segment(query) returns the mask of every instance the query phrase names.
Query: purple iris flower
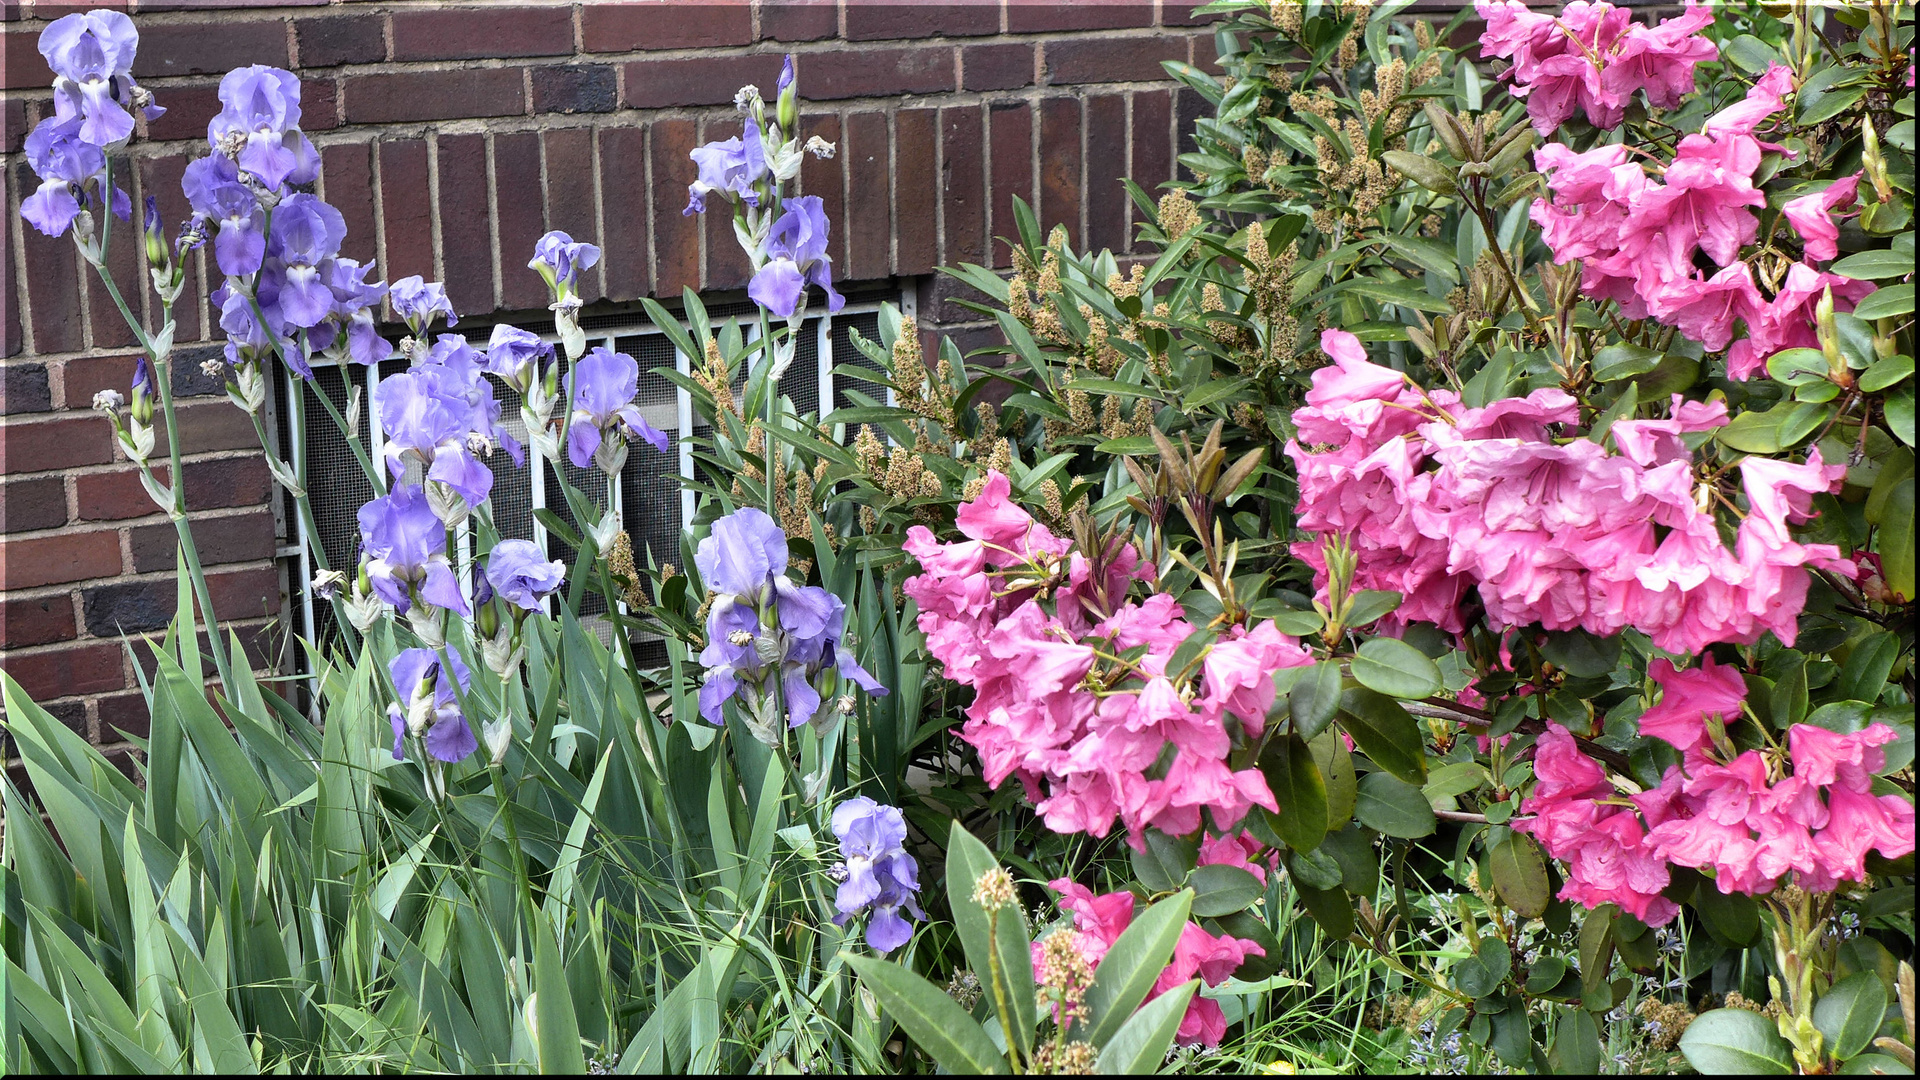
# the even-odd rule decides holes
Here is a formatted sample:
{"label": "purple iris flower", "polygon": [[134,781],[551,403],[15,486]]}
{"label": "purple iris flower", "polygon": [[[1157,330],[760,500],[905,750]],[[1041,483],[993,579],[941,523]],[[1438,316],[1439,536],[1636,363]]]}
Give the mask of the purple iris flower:
{"label": "purple iris flower", "polygon": [[299,79],[288,71],[257,64],[229,71],[221,81],[218,94],[224,108],[208,124],[208,142],[219,153],[227,140],[245,140],[237,155],[238,166],[257,178],[264,187],[278,192],[286,184],[308,184],[318,175],[319,158],[308,138],[297,129],[301,118]]}
{"label": "purple iris flower", "polygon": [[795,80],[795,68],[793,55],[789,53],[785,56],[782,69],[776,84],[776,96],[783,94],[792,86]]}
{"label": "purple iris flower", "polygon": [[45,235],[58,236],[67,232],[80,211],[86,185],[104,170],[106,162],[104,151],[80,137],[81,122],[75,119],[49,118],[38,124],[24,141],[29,164],[42,181],[38,189],[21,202],[21,216]]}
{"label": "purple iris flower", "polygon": [[280,203],[273,214],[265,266],[280,282],[278,305],[283,318],[291,327],[310,328],[317,325],[334,311],[335,296],[323,274],[323,267],[337,252],[347,233],[342,213],[311,194],[293,194]]}
{"label": "purple iris flower", "polygon": [[152,371],[146,356],[141,354],[137,359],[135,371],[131,381],[130,392],[131,400],[136,403],[153,395]]}
{"label": "purple iris flower", "polygon": [[182,179],[183,191],[196,212],[204,215],[219,228],[213,242],[216,261],[222,273],[229,276],[243,276],[261,269],[266,249],[265,214],[253,192],[240,183],[234,163],[217,154],[195,160],[186,166]]}
{"label": "purple iris flower", "polygon": [[[305,354],[281,316],[278,307],[279,281],[263,274],[253,300],[240,290],[224,285],[214,291],[209,299],[220,310],[219,321],[227,336],[226,354],[229,365],[236,365],[277,350],[302,379],[311,379],[312,371]],[[257,300],[259,308],[257,315],[254,305]]]}
{"label": "purple iris flower", "polygon": [[859,664],[852,651],[842,645],[845,627],[846,607],[840,599],[823,589],[809,586],[802,590],[819,593],[826,603],[827,611],[820,632],[802,637],[796,636],[790,645],[782,680],[791,723],[798,724],[810,720],[820,707],[821,699],[814,682],[820,672],[831,669],[872,695],[885,696],[889,691]]}
{"label": "purple iris flower", "polygon": [[380,380],[377,405],[387,436],[386,461],[396,480],[404,475],[408,455],[426,464],[426,478],[446,484],[474,506],[484,501],[492,489],[493,473],[474,457],[467,444],[471,430],[472,408],[463,394],[452,393],[447,372],[427,365]]}
{"label": "purple iris flower", "polygon": [[556,230],[545,234],[536,244],[534,256],[528,266],[537,270],[559,291],[569,293],[574,291],[578,272],[590,268],[598,262],[602,251],[592,244],[576,242],[565,232]]}
{"label": "purple iris flower", "polygon": [[388,495],[367,502],[358,513],[363,551],[372,559],[366,568],[373,591],[403,615],[408,611],[416,594],[422,602],[470,616],[471,612],[446,556],[446,528],[433,512],[421,487],[397,483]]}
{"label": "purple iris flower", "polygon": [[663,454],[669,450],[668,437],[648,423],[633,404],[638,384],[638,363],[630,356],[597,346],[580,359],[569,376],[572,386],[573,410],[568,429],[568,456],[576,467],[587,468],[605,440],[629,436],[645,440]]}
{"label": "purple iris flower", "polygon": [[435,313],[445,314],[448,327],[457,325],[457,319],[445,292],[444,285],[438,282],[428,283],[419,275],[412,275],[392,282],[389,288],[388,297],[397,315],[406,322],[416,335],[424,335]]}
{"label": "purple iris flower", "polygon": [[905,944],[911,938],[912,926],[900,913],[902,907],[918,919],[926,918],[915,896],[920,889],[916,861],[904,851],[906,825],[901,811],[861,795],[842,802],[832,813],[831,826],[840,844],[843,861],[834,868],[846,875],[836,891],[834,924],[842,926],[862,911],[871,911],[865,939],[876,951],[886,953]]}
{"label": "purple iris flower", "polygon": [[127,139],[133,133],[134,121],[126,109],[138,97],[146,97],[145,114],[150,120],[164,112],[135,86],[130,70],[138,45],[138,34],[131,19],[123,13],[103,10],[66,15],[49,25],[39,39],[38,48],[55,74],[55,108],[59,118],[80,120],[78,134],[82,141],[103,148]]}
{"label": "purple iris flower", "polygon": [[[404,740],[409,730],[409,713],[417,710],[426,726],[423,734],[428,755],[444,763],[461,762],[478,748],[478,743],[459,706],[455,681],[460,692],[470,688],[471,673],[457,653],[448,649],[444,665],[438,652],[425,648],[410,648],[396,656],[389,668],[400,702],[388,708],[394,739],[392,754],[396,760],[404,760]],[[446,667],[452,667],[454,679],[448,679]]]}
{"label": "purple iris flower", "polygon": [[413,370],[435,376],[440,394],[465,403],[470,444],[476,440],[487,445],[487,453],[495,445],[504,447],[517,465],[524,465],[523,446],[501,424],[502,408],[494,394],[492,384],[483,377],[488,359],[458,334],[441,334],[431,348],[425,362]]}
{"label": "purple iris flower", "polygon": [[560,587],[566,577],[563,563],[547,559],[545,553],[534,543],[519,538],[499,541],[489,552],[485,578],[494,593],[523,609],[536,611],[547,596]]}
{"label": "purple iris flower", "polygon": [[374,268],[349,258],[335,258],[326,263],[324,279],[332,297],[331,320],[317,331],[312,338],[317,348],[325,348],[332,340],[335,324],[345,333],[348,357],[356,363],[370,365],[385,359],[391,352],[391,346],[377,331],[373,310],[386,293],[385,282],[366,283],[365,279]]}
{"label": "purple iris flower", "polygon": [[773,225],[767,240],[768,261],[754,274],[749,286],[749,295],[757,303],[783,318],[791,317],[808,285],[818,285],[826,291],[829,311],[838,312],[844,305],[844,297],[833,289],[831,278],[831,260],[826,252],[830,225],[819,196],[804,196],[785,201],[783,214]]}
{"label": "purple iris flower", "polygon": [[755,185],[769,177],[769,168],[765,155],[761,132],[750,116],[745,123],[743,135],[709,143],[693,150],[690,155],[698,166],[698,177],[689,190],[689,202],[682,214],[689,215],[706,211],[705,197],[718,191],[730,199],[738,198],[754,208],[760,205]]}
{"label": "purple iris flower", "polygon": [[486,351],[485,370],[501,377],[524,391],[539,374],[541,360],[553,354],[553,348],[534,334],[508,324],[495,324]]}

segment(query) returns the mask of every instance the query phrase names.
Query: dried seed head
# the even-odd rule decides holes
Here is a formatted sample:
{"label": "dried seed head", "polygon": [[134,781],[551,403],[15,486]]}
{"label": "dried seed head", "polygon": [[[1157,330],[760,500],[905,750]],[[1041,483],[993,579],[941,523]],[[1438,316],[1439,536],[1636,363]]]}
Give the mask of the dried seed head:
{"label": "dried seed head", "polygon": [[999,867],[994,867],[982,873],[975,882],[971,900],[989,912],[996,912],[1016,903],[1014,883],[1009,872]]}

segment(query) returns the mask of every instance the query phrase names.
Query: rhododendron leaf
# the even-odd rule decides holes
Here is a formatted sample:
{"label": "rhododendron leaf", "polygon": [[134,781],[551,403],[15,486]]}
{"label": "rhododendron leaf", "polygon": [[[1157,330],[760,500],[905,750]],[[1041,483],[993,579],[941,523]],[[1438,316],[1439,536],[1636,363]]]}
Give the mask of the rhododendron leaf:
{"label": "rhododendron leaf", "polygon": [[1724,445],[1737,451],[1758,454],[1777,454],[1784,446],[1780,426],[1791,409],[1808,407],[1785,403],[1768,410],[1745,412],[1734,417],[1730,423],[1716,430],[1716,438]]}
{"label": "rhododendron leaf", "polygon": [[1898,355],[1877,362],[1867,368],[1858,382],[1859,389],[1868,392],[1877,393],[1906,379],[1914,372],[1913,358],[1905,355]]}
{"label": "rhododendron leaf", "polygon": [[1864,507],[1865,518],[1870,524],[1880,524],[1884,517],[1887,499],[1899,481],[1914,474],[1915,458],[1911,448],[1895,444],[1881,459],[1879,471],[1875,478]]}
{"label": "rhododendron leaf", "polygon": [[1800,386],[1795,389],[1793,396],[1796,401],[1807,403],[1821,403],[1831,401],[1839,395],[1840,387],[1832,382],[1823,381]]}
{"label": "rhododendron leaf", "polygon": [[1272,977],[1279,972],[1284,953],[1273,931],[1268,928],[1261,910],[1251,908],[1208,920],[1202,927],[1217,936],[1222,934],[1253,942],[1261,947],[1265,955],[1247,954],[1231,977],[1242,982],[1255,982]]}
{"label": "rhododendron leaf", "polygon": [[1400,592],[1379,590],[1360,590],[1352,595],[1345,626],[1352,629],[1363,627],[1396,610],[1402,604],[1403,596]]}
{"label": "rhododendron leaf", "polygon": [[1419,789],[1385,773],[1375,771],[1361,778],[1358,785],[1355,815],[1361,823],[1385,835],[1406,839],[1417,839],[1434,833],[1437,822],[1429,801]]}
{"label": "rhododendron leaf", "polygon": [[1197,840],[1170,836],[1156,829],[1148,828],[1144,833],[1145,851],[1130,851],[1131,863],[1140,882],[1153,892],[1167,892],[1181,887],[1194,868],[1198,850]]}
{"label": "rhododendron leaf", "polygon": [[1357,794],[1356,776],[1351,754],[1339,732],[1327,729],[1309,741],[1319,771],[1326,783],[1328,795],[1328,820],[1330,828],[1351,821]]}
{"label": "rhododendron leaf", "polygon": [[979,1024],[943,990],[905,967],[871,957],[848,954],[844,957],[886,1012],[942,1067],[953,1073],[1000,1074],[1008,1071],[1007,1061]]}
{"label": "rhododendron leaf", "polygon": [[1603,445],[1615,422],[1624,419],[1630,419],[1634,414],[1639,402],[1639,389],[1637,383],[1629,383],[1615,401],[1594,421],[1587,435],[1587,439],[1597,444]]}
{"label": "rhododendron leaf", "polygon": [[1834,685],[1844,697],[1853,701],[1870,703],[1878,700],[1881,691],[1899,656],[1900,648],[1897,637],[1891,631],[1883,631],[1868,636],[1853,645]]}
{"label": "rhododendron leaf", "polygon": [[1915,508],[1914,477],[1910,476],[1897,482],[1891,489],[1884,508],[1877,546],[1881,561],[1882,576],[1890,591],[1909,601],[1915,598],[1915,552],[1913,530]]}
{"label": "rhododendron leaf", "polygon": [[1324,890],[1313,889],[1296,880],[1295,885],[1311,917],[1329,939],[1344,940],[1355,931],[1354,903],[1348,893],[1341,887]]}
{"label": "rhododendron leaf", "polygon": [[1790,386],[1800,386],[1827,381],[1829,366],[1824,354],[1818,348],[1795,348],[1781,351],[1767,361],[1767,371],[1774,380]]}
{"label": "rhododendron leaf", "polygon": [[1487,1044],[1503,1062],[1511,1066],[1518,1066],[1527,1063],[1533,1049],[1531,1023],[1526,1009],[1519,1007],[1510,1007],[1489,1017],[1492,1029]]}
{"label": "rhododendron leaf", "polygon": [[1600,1071],[1602,1048],[1596,1023],[1592,1014],[1582,1009],[1558,1011],[1559,1018],[1556,1024],[1549,1061],[1554,1071],[1562,1075],[1597,1075]]}
{"label": "rhododendron leaf", "polygon": [[1612,382],[1647,373],[1655,369],[1664,355],[1661,351],[1623,342],[1602,348],[1594,356],[1591,363],[1593,377],[1602,382]]}
{"label": "rhododendron leaf", "polygon": [[1341,867],[1341,884],[1347,891],[1356,895],[1371,896],[1377,889],[1380,871],[1378,852],[1375,847],[1375,834],[1361,826],[1350,823],[1342,828],[1329,833],[1319,849],[1332,857]]}
{"label": "rhododendron leaf", "polygon": [[1085,994],[1086,1018],[1075,1025],[1074,1037],[1101,1047],[1115,1035],[1146,997],[1172,957],[1189,918],[1194,893],[1186,889],[1140,911],[1103,957]]}
{"label": "rhododendron leaf", "polygon": [[1567,962],[1561,957],[1543,954],[1529,965],[1525,977],[1525,990],[1531,994],[1542,994],[1554,989],[1568,969]]}
{"label": "rhododendron leaf", "polygon": [[1549,884],[1544,860],[1537,845],[1529,836],[1509,832],[1508,836],[1489,851],[1489,863],[1493,885],[1502,900],[1517,913],[1530,918],[1543,916],[1550,900]]}
{"label": "rhododendron leaf", "polygon": [[1350,662],[1353,677],[1368,688],[1396,698],[1411,700],[1424,698],[1437,693],[1443,688],[1443,681],[1438,668],[1433,661],[1412,646],[1396,638],[1379,637],[1363,642]]}
{"label": "rhododendron leaf", "polygon": [[1912,255],[1902,255],[1890,249],[1878,249],[1855,253],[1831,265],[1830,272],[1842,276],[1863,280],[1870,280],[1903,277],[1914,272],[1914,264]]}
{"label": "rhododendron leaf", "polygon": [[1325,852],[1313,851],[1304,853],[1293,852],[1286,855],[1286,864],[1290,874],[1298,885],[1323,891],[1343,887],[1343,876],[1339,863]]}
{"label": "rhododendron leaf", "polygon": [[1279,807],[1278,813],[1263,811],[1271,828],[1294,850],[1304,852],[1317,849],[1329,828],[1326,784],[1306,742],[1297,733],[1288,733],[1272,742],[1260,759],[1259,766]]}
{"label": "rhododendron leaf", "polygon": [[1808,688],[1805,656],[1800,656],[1798,660],[1788,665],[1786,670],[1776,677],[1770,700],[1771,721],[1776,731],[1784,732],[1805,718],[1808,707]]}
{"label": "rhododendron leaf", "polygon": [[1743,1074],[1785,1075],[1793,1072],[1791,1047],[1779,1034],[1773,1020],[1743,1009],[1721,1008],[1699,1015],[1688,1026],[1680,1039],[1679,1046],[1688,1063],[1704,1075],[1738,1075]]}
{"label": "rhododendron leaf", "polygon": [[1904,283],[1881,288],[1863,299],[1856,305],[1853,314],[1864,320],[1874,320],[1912,313],[1914,309],[1914,284]]}
{"label": "rhododendron leaf", "polygon": [[1357,687],[1348,690],[1342,695],[1341,708],[1342,727],[1352,737],[1358,748],[1379,766],[1409,784],[1424,784],[1427,772],[1424,744],[1419,727],[1411,716],[1393,699],[1365,688]]}
{"label": "rhododendron leaf", "polygon": [[1304,739],[1311,740],[1321,733],[1337,714],[1344,687],[1337,664],[1325,661],[1316,664],[1301,675],[1287,694],[1294,732]]}
{"label": "rhododendron leaf", "polygon": [[1672,394],[1682,392],[1692,387],[1699,379],[1701,367],[1700,360],[1675,352],[1667,354],[1653,371],[1634,378],[1632,385],[1636,388],[1640,399],[1646,401],[1667,401]]}
{"label": "rhododendron leaf", "polygon": [[1760,926],[1758,906],[1751,896],[1739,893],[1725,894],[1713,887],[1700,887],[1689,903],[1701,917],[1702,922],[1714,937],[1730,946],[1743,947],[1750,944],[1757,938]]}
{"label": "rhododendron leaf", "polygon": [[1012,989],[1006,1002],[1012,1013],[1011,1025],[1022,1050],[1029,1050],[1036,1019],[1032,993],[1022,992],[1033,984],[1030,933],[1023,907],[1016,903],[1002,910],[995,921],[973,898],[974,887],[983,874],[1001,867],[988,848],[955,820],[950,830],[946,868],[948,900],[967,961],[984,981],[992,969],[991,960],[997,955],[998,967]]}
{"label": "rhododendron leaf", "polygon": [[1883,407],[1888,426],[1895,436],[1910,447],[1915,445],[1914,387],[1909,383],[1901,386],[1897,392],[1886,397]]}
{"label": "rhododendron leaf", "polygon": [[1504,982],[1511,969],[1511,956],[1505,942],[1496,936],[1490,936],[1478,940],[1473,955],[1454,961],[1448,974],[1455,988],[1473,998],[1484,998],[1495,993]]}
{"label": "rhododendron leaf", "polygon": [[1247,870],[1220,863],[1197,867],[1191,878],[1194,894],[1192,914],[1204,917],[1222,916],[1245,909],[1266,892],[1264,885]]}
{"label": "rhododendron leaf", "polygon": [[1609,675],[1617,664],[1622,653],[1622,642],[1618,635],[1600,636],[1579,629],[1550,633],[1541,648],[1542,655],[1569,674],[1581,678],[1596,678]]}

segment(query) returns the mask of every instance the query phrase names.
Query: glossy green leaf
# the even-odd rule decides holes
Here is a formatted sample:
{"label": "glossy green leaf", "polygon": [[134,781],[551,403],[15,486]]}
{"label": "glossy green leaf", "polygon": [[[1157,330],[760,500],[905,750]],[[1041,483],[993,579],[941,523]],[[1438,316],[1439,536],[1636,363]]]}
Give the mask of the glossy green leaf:
{"label": "glossy green leaf", "polygon": [[1888,994],[1877,973],[1859,972],[1838,981],[1816,1002],[1813,1012],[1813,1022],[1825,1037],[1829,1053],[1842,1060],[1853,1057],[1867,1048],[1880,1027],[1888,1006]]}
{"label": "glossy green leaf", "polygon": [[1194,915],[1202,917],[1220,916],[1243,910],[1265,893],[1265,886],[1249,872],[1236,866],[1220,864],[1198,866],[1190,878],[1194,894],[1192,909]]}
{"label": "glossy green leaf", "polygon": [[1391,697],[1408,700],[1417,700],[1440,692],[1444,685],[1439,669],[1430,658],[1399,638],[1377,637],[1363,642],[1350,662],[1352,674],[1363,686]]}
{"label": "glossy green leaf", "polygon": [[1171,957],[1191,912],[1194,895],[1191,890],[1184,890],[1140,911],[1103,958],[1086,993],[1087,1021],[1076,1025],[1076,1036],[1098,1047],[1106,1044],[1125,1024],[1150,991]]}
{"label": "glossy green leaf", "polygon": [[1551,899],[1548,877],[1544,860],[1537,844],[1529,836],[1509,831],[1508,836],[1489,850],[1489,862],[1494,888],[1502,900],[1517,913],[1530,918],[1543,916]]}
{"label": "glossy green leaf", "polygon": [[1304,739],[1311,740],[1318,736],[1337,715],[1343,690],[1341,675],[1337,664],[1323,660],[1300,676],[1288,693],[1289,707],[1293,729]]}
{"label": "glossy green leaf", "polygon": [[1436,828],[1437,820],[1427,799],[1419,789],[1387,773],[1374,772],[1362,777],[1358,784],[1355,816],[1360,823],[1385,835],[1406,839],[1417,839],[1431,834]]}
{"label": "glossy green leaf", "polygon": [[1864,280],[1872,280],[1903,277],[1914,272],[1914,258],[1910,255],[1904,256],[1887,248],[1859,252],[1841,259],[1831,266],[1830,272],[1844,276]]}
{"label": "glossy green leaf", "polygon": [[1902,283],[1884,287],[1869,295],[1856,305],[1853,314],[1862,319],[1869,321],[1913,313],[1914,307],[1914,284]]}
{"label": "glossy green leaf", "polygon": [[1915,506],[1915,478],[1910,476],[1901,480],[1892,487],[1886,502],[1876,547],[1881,557],[1882,575],[1889,590],[1908,600],[1915,598],[1915,539],[1913,533]]}
{"label": "glossy green leaf", "polygon": [[1453,962],[1448,972],[1455,988],[1473,998],[1483,998],[1496,992],[1504,982],[1511,969],[1511,955],[1505,942],[1495,935],[1488,935],[1478,941],[1473,954]]}
{"label": "glossy green leaf", "polygon": [[1427,769],[1424,743],[1419,727],[1409,713],[1391,698],[1364,687],[1348,689],[1342,696],[1340,717],[1342,728],[1350,734],[1359,750],[1381,767],[1407,783],[1418,785],[1425,782]]}
{"label": "glossy green leaf", "polygon": [[[946,868],[948,900],[968,963],[985,983],[991,972],[990,952],[997,955],[1000,968],[1010,988],[1024,988],[1033,985],[1029,929],[1024,909],[1017,903],[1000,911],[996,920],[991,920],[988,913],[972,899],[975,885],[983,874],[1001,867],[989,849],[955,820],[950,827]],[[1029,1052],[1036,1019],[1032,993],[1012,993],[1007,995],[1016,1037],[1023,1053]]]}
{"label": "glossy green leaf", "polygon": [[1198,980],[1192,980],[1159,996],[1134,1013],[1116,1033],[1101,1046],[1094,1072],[1105,1075],[1145,1075],[1157,1073],[1164,1063],[1188,1006],[1199,985]]}
{"label": "glossy green leaf", "polygon": [[1785,1075],[1793,1072],[1791,1048],[1779,1034],[1773,1020],[1743,1009],[1721,1008],[1699,1015],[1690,1023],[1680,1039],[1679,1046],[1687,1061],[1703,1075]]}
{"label": "glossy green leaf", "polygon": [[1279,808],[1277,812],[1267,812],[1267,819],[1276,834],[1296,851],[1311,851],[1318,847],[1329,827],[1327,786],[1309,747],[1297,734],[1289,733],[1274,740],[1260,760],[1260,767]]}
{"label": "glossy green leaf", "polygon": [[1003,1074],[1011,1071],[1006,1057],[996,1048],[979,1023],[960,1007],[946,992],[910,970],[877,958],[849,954],[844,957],[889,1016],[946,1071],[959,1074]]}
{"label": "glossy green leaf", "polygon": [[1657,367],[1664,354],[1660,351],[1623,342],[1608,346],[1594,354],[1591,364],[1594,378],[1602,382],[1612,382],[1651,372]]}
{"label": "glossy green leaf", "polygon": [[1603,1050],[1597,1025],[1591,1012],[1577,1009],[1557,1010],[1558,1018],[1548,1060],[1555,1073],[1562,1075],[1599,1075]]}

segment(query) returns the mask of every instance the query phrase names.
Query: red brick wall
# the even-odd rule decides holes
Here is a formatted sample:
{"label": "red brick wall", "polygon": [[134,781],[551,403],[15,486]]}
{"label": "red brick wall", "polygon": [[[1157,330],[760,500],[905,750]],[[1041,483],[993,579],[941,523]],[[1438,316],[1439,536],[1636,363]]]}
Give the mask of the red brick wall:
{"label": "red brick wall", "polygon": [[[177,181],[186,161],[201,153],[220,73],[250,62],[292,67],[303,79],[304,127],[324,156],[320,193],[346,215],[348,256],[378,259],[383,275],[441,278],[463,317],[541,308],[545,290],[524,264],[541,232],[560,227],[607,249],[582,291],[611,303],[743,288],[746,269],[722,217],[682,218],[694,144],[738,131],[731,98],[743,82],[772,88],[785,50],[796,54],[806,128],[840,144],[833,161],[807,161],[800,184],[828,204],[838,277],[850,281],[898,279],[918,286],[923,322],[951,329],[971,348],[983,335],[932,268],[968,261],[1005,264],[1013,195],[1034,204],[1045,227],[1065,222],[1075,241],[1127,251],[1135,215],[1119,178],[1152,188],[1167,177],[1200,102],[1164,76],[1162,59],[1209,63],[1213,40],[1177,0],[883,4],[860,1],[451,5],[322,1],[244,7],[143,0],[130,8],[142,35],[137,74],[170,111],[131,146],[137,199],[153,192],[170,227],[187,214]],[[21,227],[16,207],[33,182],[19,151],[27,128],[50,108],[36,35],[71,4],[4,2],[6,208],[0,330],[0,534],[4,668],[77,730],[104,745],[144,731],[133,664],[120,635],[163,627],[174,605],[172,529],[113,450],[107,422],[86,411],[96,389],[127,386],[131,337],[70,244]],[[219,281],[208,260],[188,279],[175,352],[189,497],[219,613],[247,636],[264,664],[280,604],[274,506],[250,424],[198,372],[210,329],[201,298]],[[130,232],[118,233],[111,263],[124,292],[154,315]]]}

